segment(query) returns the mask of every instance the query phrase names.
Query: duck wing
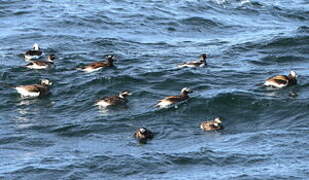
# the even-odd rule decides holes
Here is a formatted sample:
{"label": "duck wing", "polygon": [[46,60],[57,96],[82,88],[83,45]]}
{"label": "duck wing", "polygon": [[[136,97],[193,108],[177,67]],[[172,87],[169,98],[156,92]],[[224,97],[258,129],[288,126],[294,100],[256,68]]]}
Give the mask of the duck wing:
{"label": "duck wing", "polygon": [[185,63],[186,65],[197,66],[201,65],[203,63],[199,61],[191,61],[193,62],[189,62]]}
{"label": "duck wing", "polygon": [[105,67],[109,65],[105,62],[95,62],[90,64],[89,64],[83,67],[83,69],[92,68],[90,69],[95,69]]}
{"label": "duck wing", "polygon": [[46,95],[48,92],[49,88],[45,86],[38,84],[32,84],[34,85],[29,85],[19,86],[19,88],[25,89],[27,91],[33,93],[39,93],[41,95]]}
{"label": "duck wing", "polygon": [[35,84],[33,85],[27,85],[21,86],[22,88],[30,92],[40,92],[43,87],[41,85]]}
{"label": "duck wing", "polygon": [[179,96],[169,96],[163,99],[165,101],[175,102],[179,102],[185,100],[186,98],[182,96],[177,95]]}
{"label": "duck wing", "polygon": [[111,97],[107,97],[103,98],[104,101],[111,104],[121,104],[126,103],[126,100],[122,98],[121,98],[118,96],[109,96]]}
{"label": "duck wing", "polygon": [[273,77],[272,77],[268,79],[267,80],[267,81],[272,82],[279,84],[287,84],[289,80],[287,76],[283,75],[278,75]]}

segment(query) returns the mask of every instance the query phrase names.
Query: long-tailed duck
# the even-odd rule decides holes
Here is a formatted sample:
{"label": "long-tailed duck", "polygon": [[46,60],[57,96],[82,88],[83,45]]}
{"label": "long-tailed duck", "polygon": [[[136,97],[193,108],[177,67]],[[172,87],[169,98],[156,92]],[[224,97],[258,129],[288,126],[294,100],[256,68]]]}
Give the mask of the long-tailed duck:
{"label": "long-tailed duck", "polygon": [[81,68],[78,68],[78,69],[86,72],[90,72],[97,71],[103,68],[108,67],[112,67],[114,66],[113,62],[116,61],[115,56],[113,55],[108,55],[106,59],[106,60],[98,62],[95,62],[87,65]]}
{"label": "long-tailed duck", "polygon": [[284,75],[280,75],[274,76],[270,78],[265,81],[264,85],[267,86],[278,88],[281,88],[297,84],[297,75],[295,71],[290,71],[289,75],[288,76]]}
{"label": "long-tailed duck", "polygon": [[26,51],[25,55],[25,59],[28,60],[34,60],[39,59],[43,56],[43,52],[37,43],[35,43],[32,48],[31,50]]}
{"label": "long-tailed duck", "polygon": [[47,69],[52,68],[54,64],[55,57],[54,55],[50,55],[47,57],[47,61],[33,61],[26,65],[27,68],[34,69]]}
{"label": "long-tailed duck", "polygon": [[205,121],[200,124],[200,128],[205,131],[220,130],[224,128],[222,124],[221,118],[218,117],[213,120],[211,121]]}
{"label": "long-tailed duck", "polygon": [[118,96],[113,96],[105,97],[102,99],[98,101],[97,101],[96,105],[97,105],[101,107],[106,108],[110,106],[125,105],[127,104],[128,100],[127,101],[127,96],[129,96],[133,94],[127,91],[123,91],[121,92],[120,92]]}
{"label": "long-tailed duck", "polygon": [[137,140],[139,140],[140,143],[146,143],[148,139],[149,140],[152,139],[154,137],[153,133],[149,130],[145,128],[141,127],[143,128],[139,128],[135,131],[134,136]]}
{"label": "long-tailed duck", "polygon": [[155,107],[164,108],[176,103],[184,101],[189,98],[188,94],[194,92],[190,89],[185,87],[185,88],[182,89],[180,95],[174,96],[170,96],[163,98],[165,99],[159,100],[159,101],[155,106]]}
{"label": "long-tailed duck", "polygon": [[178,65],[176,66],[180,68],[187,67],[203,67],[207,65],[206,60],[207,56],[206,54],[202,54],[201,56],[200,54],[200,59],[197,61],[192,61],[183,63],[183,64]]}
{"label": "long-tailed duck", "polygon": [[53,83],[46,79],[42,79],[44,80],[41,80],[40,84],[24,85],[19,86],[15,87],[15,88],[19,94],[21,94],[22,97],[27,98],[43,96],[48,94],[49,92],[50,87],[52,84]]}

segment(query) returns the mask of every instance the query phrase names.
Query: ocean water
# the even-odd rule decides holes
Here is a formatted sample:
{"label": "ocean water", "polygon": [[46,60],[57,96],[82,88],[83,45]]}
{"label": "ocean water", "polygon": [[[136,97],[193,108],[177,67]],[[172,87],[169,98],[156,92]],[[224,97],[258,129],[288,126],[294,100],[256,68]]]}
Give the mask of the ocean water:
{"label": "ocean water", "polygon": [[[0,179],[139,179],[260,179],[309,179],[309,48],[309,1],[305,0],[198,0],[172,1],[148,0],[143,1],[123,0],[69,0],[63,1],[41,0],[0,0],[0,152]],[[56,54],[55,68],[50,70],[29,70],[24,67],[23,53],[31,47],[33,43],[38,43],[46,54]],[[43,78],[48,78],[54,83],[49,96],[36,99],[22,99],[15,91],[4,84],[12,86],[35,83]],[[117,94],[123,90],[132,91],[127,108],[117,108],[104,112],[93,105],[101,97]],[[299,81],[298,85],[279,90],[267,89],[260,85],[268,77],[279,74],[288,74],[291,69],[297,72]],[[177,95],[183,87],[190,87],[194,92],[189,100],[175,107],[159,110],[152,107],[158,100],[169,95]],[[118,59],[116,67],[92,73],[79,72],[76,67],[102,59],[106,54],[115,54]],[[176,69],[176,65],[185,61],[197,59],[202,52],[209,54],[208,67]],[[204,132],[199,129],[200,122],[218,117],[223,117],[224,131]],[[138,127],[147,127],[155,133],[155,138],[146,144],[140,144],[131,136]]]}

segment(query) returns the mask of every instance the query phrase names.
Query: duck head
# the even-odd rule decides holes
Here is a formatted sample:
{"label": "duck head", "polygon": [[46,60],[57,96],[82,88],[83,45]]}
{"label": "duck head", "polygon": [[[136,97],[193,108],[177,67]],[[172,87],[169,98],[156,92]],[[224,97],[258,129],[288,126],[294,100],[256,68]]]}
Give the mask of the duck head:
{"label": "duck head", "polygon": [[129,96],[133,94],[128,91],[123,91],[119,93],[119,97],[122,98],[127,98],[125,97]]}
{"label": "duck head", "polygon": [[222,121],[222,119],[218,117],[214,119],[214,121],[213,126],[218,129],[223,129],[222,123],[221,119]]}
{"label": "duck head", "polygon": [[107,61],[111,63],[115,61],[117,61],[114,55],[107,55],[106,58]]}
{"label": "duck head", "polygon": [[294,71],[290,71],[289,75],[287,76],[290,77],[292,79],[296,79],[297,77],[297,73]]}
{"label": "duck head", "polygon": [[50,80],[46,79],[42,79],[40,83],[41,83],[41,85],[47,86],[51,86],[52,84],[52,82]]}
{"label": "duck head", "polygon": [[33,44],[32,48],[34,49],[32,50],[39,51],[40,49],[40,48],[38,44],[36,42],[35,44]]}
{"label": "duck head", "polygon": [[200,61],[202,62],[206,62],[207,56],[207,54],[201,54],[200,57]]}
{"label": "duck head", "polygon": [[47,59],[49,62],[53,62],[56,58],[54,54],[49,54],[51,55],[48,55]]}
{"label": "duck head", "polygon": [[223,120],[219,117],[218,117],[214,119],[214,122],[218,124],[221,124],[223,122],[220,120]]}
{"label": "duck head", "polygon": [[194,92],[189,88],[186,87],[182,89],[181,92],[182,95],[189,95],[187,94]]}

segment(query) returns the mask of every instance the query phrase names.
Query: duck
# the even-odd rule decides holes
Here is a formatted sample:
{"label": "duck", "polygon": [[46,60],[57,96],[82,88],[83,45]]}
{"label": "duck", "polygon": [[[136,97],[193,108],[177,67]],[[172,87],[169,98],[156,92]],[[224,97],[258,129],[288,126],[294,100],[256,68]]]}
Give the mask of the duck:
{"label": "duck", "polygon": [[122,91],[122,93],[121,91],[117,97],[117,95],[113,96],[105,97],[102,99],[98,101],[97,101],[96,105],[100,107],[106,108],[112,106],[126,105],[128,101],[127,98],[127,96],[129,96],[133,94],[128,91]]}
{"label": "duck", "polygon": [[39,59],[43,56],[43,52],[37,43],[35,43],[32,47],[32,49],[25,52],[25,56],[24,54],[26,60],[35,60]]}
{"label": "duck", "polygon": [[48,69],[52,68],[54,64],[55,57],[52,53],[51,55],[48,55],[47,60],[48,61],[32,61],[25,66],[26,67],[32,69]]}
{"label": "duck", "polygon": [[163,99],[159,100],[159,102],[154,106],[160,108],[165,108],[173,104],[174,104],[184,101],[189,98],[188,94],[192,93],[193,91],[189,88],[186,87],[182,89],[180,95],[174,96],[168,96]]}
{"label": "duck", "polygon": [[40,82],[40,84],[24,85],[19,86],[15,87],[16,90],[22,97],[27,98],[31,98],[44,96],[48,94],[49,94],[49,90],[51,85],[52,85],[52,82],[47,79],[42,79]]}
{"label": "duck", "polygon": [[200,124],[200,128],[205,131],[221,130],[225,128],[223,127],[221,118],[218,117],[213,120],[209,121],[205,121]]}
{"label": "duck", "polygon": [[289,75],[279,75],[268,78],[264,83],[265,86],[277,88],[283,88],[289,86],[298,84],[297,83],[297,73],[294,71],[290,71]]}
{"label": "duck", "polygon": [[81,68],[77,68],[85,72],[92,72],[97,71],[103,68],[109,67],[113,67],[114,66],[113,62],[117,60],[113,59],[116,57],[113,55],[108,55],[105,60],[99,62],[95,62],[87,65]]}
{"label": "duck", "polygon": [[137,140],[139,140],[140,143],[146,143],[148,139],[149,140],[151,139],[155,136],[154,135],[149,129],[142,127],[143,128],[139,128],[135,131],[134,136]]}
{"label": "duck", "polygon": [[198,61],[194,61],[186,62],[182,64],[177,65],[178,68],[189,67],[203,67],[207,65],[206,61],[207,57],[207,54],[201,54]]}

